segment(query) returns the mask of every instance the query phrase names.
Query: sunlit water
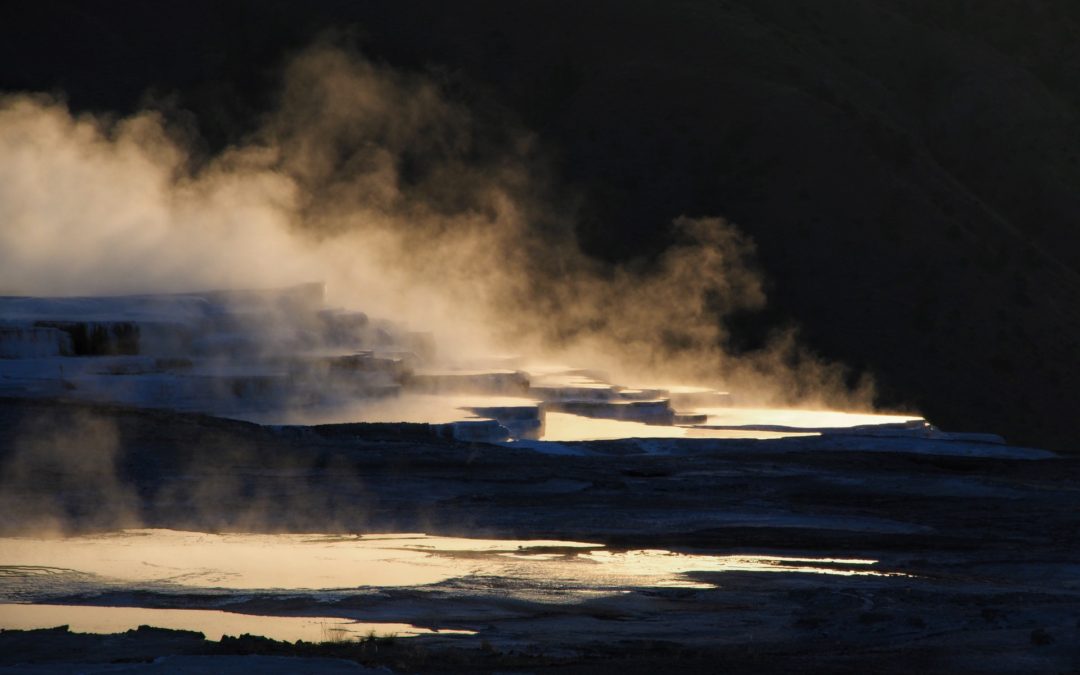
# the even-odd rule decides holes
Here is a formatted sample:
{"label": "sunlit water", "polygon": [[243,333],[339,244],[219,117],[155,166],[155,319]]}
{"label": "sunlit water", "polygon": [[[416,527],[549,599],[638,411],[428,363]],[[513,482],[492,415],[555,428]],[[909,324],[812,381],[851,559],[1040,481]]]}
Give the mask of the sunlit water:
{"label": "sunlit water", "polygon": [[78,595],[86,602],[102,591],[149,591],[161,600],[181,593],[212,590],[237,599],[251,593],[289,596],[307,592],[343,596],[361,589],[437,587],[442,582],[490,584],[504,578],[514,588],[507,593],[528,596],[531,588],[563,588],[568,599],[654,587],[715,588],[714,583],[687,573],[762,572],[881,577],[873,559],[828,559],[758,555],[703,555],[651,549],[616,551],[588,542],[533,540],[498,540],[425,536],[421,534],[390,534],[358,536],[281,534],[217,534],[148,529],[56,539],[21,537],[0,539],[0,602],[0,628],[41,628],[67,624],[75,631],[108,633],[127,630],[143,624],[202,632],[214,640],[225,634],[251,633],[286,640],[348,639],[369,634],[417,635],[428,629],[407,624],[356,623],[348,619],[288,616],[266,617],[211,610],[49,605],[51,598]]}
{"label": "sunlit water", "polygon": [[[372,636],[413,636],[437,632],[403,623],[369,623],[334,617],[293,617],[253,615],[213,610],[191,609],[167,609],[130,607],[0,603],[0,628],[22,630],[49,628],[67,625],[72,632],[107,634],[124,632],[145,625],[160,628],[201,632],[209,640],[219,641],[224,635],[235,636],[249,634],[291,642],[299,640],[315,642],[360,640]],[[468,634],[472,631],[444,630],[438,632],[446,634]]]}
{"label": "sunlit water", "polygon": [[[737,407],[698,407],[686,411],[707,416],[704,423],[691,425],[648,424],[640,421],[600,418],[562,412],[549,411],[543,414],[544,423],[540,439],[555,442],[649,438],[770,439],[819,435],[821,430],[883,425],[907,424],[920,421],[917,416],[822,410]],[[304,425],[364,422],[446,424],[460,421],[484,419],[471,410],[476,408],[519,407],[539,405],[539,400],[523,397],[468,395],[410,395],[395,398],[352,401],[346,404],[270,411],[252,411],[236,414],[238,418],[262,424],[293,424]]]}
{"label": "sunlit water", "polygon": [[761,440],[801,436],[816,436],[817,432],[800,432],[746,429],[713,429],[691,426],[656,425],[633,421],[586,417],[572,414],[548,412],[546,416],[545,427],[541,440],[557,442],[624,439],[628,438],[655,439],[672,438],[757,439]]}
{"label": "sunlit water", "polygon": [[38,575],[44,584],[47,571],[75,572],[133,585],[242,590],[309,590],[417,586],[477,575],[526,579],[563,580],[586,586],[608,585],[643,586],[691,584],[683,575],[688,572],[758,571],[833,574],[876,574],[873,560],[853,559],[820,560],[771,556],[685,554],[661,550],[610,551],[597,544],[569,541],[464,539],[410,534],[351,536],[283,534],[211,534],[157,529],[73,537],[64,539],[0,538],[0,590],[14,578]]}
{"label": "sunlit water", "polygon": [[119,533],[58,539],[0,538],[0,566],[59,568],[126,582],[164,584],[198,588],[312,590],[344,588],[412,586],[430,584],[483,571],[484,566],[479,559],[453,558],[453,552],[494,553],[548,546],[586,547],[590,544],[547,541],[497,541],[435,537],[416,534],[352,536],[287,534],[216,534],[159,530],[129,530]]}

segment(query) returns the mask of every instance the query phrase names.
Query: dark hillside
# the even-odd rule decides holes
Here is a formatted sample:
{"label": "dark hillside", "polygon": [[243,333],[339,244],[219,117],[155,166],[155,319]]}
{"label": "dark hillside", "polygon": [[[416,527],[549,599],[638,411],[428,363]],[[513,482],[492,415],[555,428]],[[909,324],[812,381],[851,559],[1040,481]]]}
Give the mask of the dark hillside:
{"label": "dark hillside", "polygon": [[271,102],[281,61],[327,28],[344,29],[367,55],[404,68],[437,68],[474,107],[503,110],[539,136],[563,188],[582,197],[578,235],[591,254],[614,259],[656,254],[667,244],[667,223],[680,214],[726,216],[754,237],[771,286],[770,314],[747,322],[738,344],[749,347],[763,327],[797,321],[807,342],[820,353],[875,373],[886,405],[913,405],[947,429],[997,431],[1012,441],[1078,452],[1071,421],[1080,407],[1080,139],[1080,6],[1070,0],[1024,2],[953,0],[765,0],[634,2],[373,0],[368,2],[88,3],[50,0],[7,4],[0,12],[0,90],[63,90],[76,109],[130,111],[148,100],[171,100],[213,149],[245,134]]}

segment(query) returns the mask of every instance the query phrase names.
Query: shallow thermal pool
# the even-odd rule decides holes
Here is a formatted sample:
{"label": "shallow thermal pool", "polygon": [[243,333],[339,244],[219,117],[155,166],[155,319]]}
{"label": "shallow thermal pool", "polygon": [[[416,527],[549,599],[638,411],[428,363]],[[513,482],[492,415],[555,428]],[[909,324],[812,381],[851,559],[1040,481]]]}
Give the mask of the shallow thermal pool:
{"label": "shallow thermal pool", "polygon": [[16,579],[22,588],[44,587],[76,573],[85,585],[88,575],[108,583],[160,589],[313,590],[421,586],[469,576],[505,577],[523,580],[558,580],[586,587],[699,586],[682,575],[691,572],[757,571],[855,575],[878,574],[871,559],[818,559],[776,556],[687,554],[655,549],[614,551],[596,544],[569,541],[472,539],[428,536],[422,534],[336,535],[274,534],[216,534],[150,529],[56,539],[15,537],[0,539],[0,600],[14,588]]}
{"label": "shallow thermal pool", "polygon": [[613,440],[623,438],[679,438],[752,439],[763,440],[793,437],[818,436],[823,430],[886,425],[904,425],[921,422],[918,416],[824,410],[738,407],[698,407],[688,411],[706,416],[705,423],[694,425],[659,425],[627,420],[595,418],[572,414],[547,412],[542,440],[559,441]]}
{"label": "shallow thermal pool", "polygon": [[761,440],[800,436],[815,436],[817,432],[801,432],[748,429],[712,429],[693,426],[683,426],[648,424],[636,421],[586,417],[580,415],[548,412],[545,417],[544,431],[539,440],[558,442],[605,440],[632,438],[650,439],[663,438],[757,439]]}
{"label": "shallow thermal pool", "polygon": [[707,416],[706,427],[776,427],[807,430],[826,429],[839,429],[866,426],[908,424],[921,422],[923,418],[913,415],[788,408],[722,407],[707,407],[694,410]]}
{"label": "shallow thermal pool", "polygon": [[[550,411],[546,413],[540,439],[554,442],[648,438],[766,439],[818,435],[820,430],[864,426],[905,424],[921,421],[917,416],[801,409],[734,407],[701,407],[688,410],[706,416],[706,422],[695,425],[665,425]],[[409,422],[441,424],[480,419],[471,408],[523,407],[541,405],[538,400],[522,397],[409,395],[390,399],[354,401],[343,405],[283,410],[246,412],[235,417],[262,424],[331,424],[353,422]]]}
{"label": "shallow thermal pool", "polygon": [[208,640],[219,641],[224,635],[237,636],[247,633],[277,640],[314,642],[356,640],[371,636],[412,636],[437,632],[449,634],[468,634],[472,631],[450,630],[434,631],[404,623],[378,623],[360,622],[338,617],[282,616],[265,616],[204,609],[168,609],[133,607],[9,603],[0,603],[0,628],[22,630],[49,628],[67,625],[72,632],[108,634],[128,631],[143,625],[170,629],[202,632]]}
{"label": "shallow thermal pool", "polygon": [[[0,539],[0,629],[46,628],[65,624],[80,632],[118,632],[144,625],[199,631],[216,640],[225,634],[251,633],[279,639],[316,641],[379,634],[415,635],[429,632],[421,614],[415,623],[356,622],[351,618],[317,616],[325,599],[404,587],[435,594],[443,604],[446,592],[468,596],[504,583],[499,597],[533,598],[555,587],[562,603],[656,587],[715,588],[714,584],[687,575],[692,572],[756,572],[843,575],[885,575],[868,559],[827,559],[758,555],[704,555],[650,549],[614,551],[593,543],[565,541],[468,539],[408,534],[383,534],[358,536],[285,534],[219,534],[148,529],[62,538],[13,537]],[[193,593],[220,607],[252,597],[310,598],[312,602],[303,613],[315,616],[260,616],[208,609],[168,608],[190,602]],[[155,608],[120,606],[151,597]],[[56,604],[58,598],[68,598],[78,605]]]}

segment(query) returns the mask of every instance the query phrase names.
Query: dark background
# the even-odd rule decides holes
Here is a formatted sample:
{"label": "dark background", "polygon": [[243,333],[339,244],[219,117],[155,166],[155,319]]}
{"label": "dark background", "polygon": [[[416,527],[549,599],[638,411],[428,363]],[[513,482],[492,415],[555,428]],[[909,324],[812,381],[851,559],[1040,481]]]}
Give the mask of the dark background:
{"label": "dark background", "polygon": [[42,2],[5,2],[0,9],[0,90],[62,90],[75,110],[131,112],[150,100],[170,100],[173,110],[188,111],[208,152],[244,136],[272,105],[284,61],[327,29],[335,29],[370,57],[395,67],[440,72],[454,95],[478,110],[497,110],[539,135],[557,183],[580,197],[579,236],[588,253],[613,261],[658,254],[668,244],[670,219],[680,214],[725,216],[753,236],[769,283],[769,310],[736,318],[732,350],[754,349],[772,329],[797,323],[805,342],[820,353],[875,375],[884,405],[914,406],[945,429],[995,431],[1016,442],[1079,452],[1071,425],[1080,414],[1080,118],[1080,4],[1072,0],[900,0],[500,1],[144,2]]}

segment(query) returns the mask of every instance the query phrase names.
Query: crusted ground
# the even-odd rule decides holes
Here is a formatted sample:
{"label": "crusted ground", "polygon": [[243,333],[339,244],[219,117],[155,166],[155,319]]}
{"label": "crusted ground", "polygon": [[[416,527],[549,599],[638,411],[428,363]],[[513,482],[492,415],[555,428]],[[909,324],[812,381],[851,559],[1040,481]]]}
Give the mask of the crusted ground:
{"label": "crusted ground", "polygon": [[1077,555],[1079,459],[1043,456],[1001,446],[981,448],[995,457],[960,456],[980,450],[980,445],[842,435],[765,441],[626,441],[561,445],[555,455],[504,445],[462,444],[440,439],[424,426],[380,425],[281,430],[208,417],[56,402],[7,400],[0,408],[6,533],[50,524],[70,532],[138,526],[210,531],[373,532],[423,531],[430,534],[593,541],[615,549],[661,549],[711,555],[746,553],[872,559],[882,577],[763,572],[690,573],[700,588],[629,587],[601,593],[509,576],[457,579],[423,588],[346,590],[328,598],[309,595],[103,592],[51,599],[60,602],[215,608],[257,614],[339,616],[477,631],[475,636],[433,636],[350,644],[298,645],[255,639],[217,643],[156,633],[115,638],[44,632],[0,634],[0,665],[102,663],[175,654],[334,656],[409,671],[650,672],[667,664],[693,671],[875,670],[1065,672],[1080,665],[1080,568]]}

